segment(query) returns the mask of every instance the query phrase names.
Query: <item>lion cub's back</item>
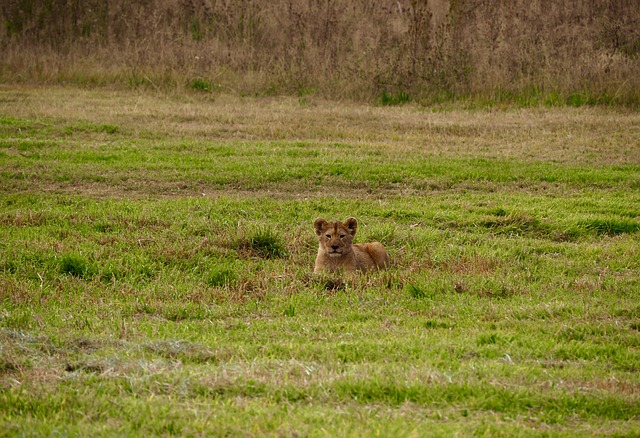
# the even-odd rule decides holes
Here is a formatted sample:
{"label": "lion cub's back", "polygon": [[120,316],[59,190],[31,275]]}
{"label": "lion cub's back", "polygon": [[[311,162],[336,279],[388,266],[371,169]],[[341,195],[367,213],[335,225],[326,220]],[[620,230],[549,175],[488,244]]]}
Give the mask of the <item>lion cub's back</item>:
{"label": "lion cub's back", "polygon": [[353,249],[356,259],[356,264],[355,268],[359,270],[382,269],[388,268],[390,264],[390,257],[384,246],[378,242],[370,242],[372,243],[354,244]]}

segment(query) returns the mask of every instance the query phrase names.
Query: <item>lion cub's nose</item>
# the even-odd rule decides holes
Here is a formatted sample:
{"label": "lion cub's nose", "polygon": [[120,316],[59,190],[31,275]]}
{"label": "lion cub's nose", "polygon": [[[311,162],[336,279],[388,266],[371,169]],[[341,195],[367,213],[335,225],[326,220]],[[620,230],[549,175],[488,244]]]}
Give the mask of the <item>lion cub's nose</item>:
{"label": "lion cub's nose", "polygon": [[332,249],[337,250],[339,247],[339,245],[332,245],[332,247],[331,245]]}

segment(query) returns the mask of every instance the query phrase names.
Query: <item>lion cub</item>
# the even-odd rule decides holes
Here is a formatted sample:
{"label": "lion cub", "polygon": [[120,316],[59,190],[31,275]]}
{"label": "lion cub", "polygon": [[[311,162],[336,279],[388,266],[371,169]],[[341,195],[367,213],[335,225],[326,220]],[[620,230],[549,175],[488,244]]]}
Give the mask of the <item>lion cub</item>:
{"label": "lion cub", "polygon": [[378,242],[359,244],[352,244],[358,226],[356,218],[349,218],[342,222],[338,221],[330,222],[318,217],[314,222],[314,226],[319,242],[319,247],[314,269],[315,273],[325,270],[330,272],[342,270],[346,272],[371,270],[389,268],[390,258],[384,246]]}

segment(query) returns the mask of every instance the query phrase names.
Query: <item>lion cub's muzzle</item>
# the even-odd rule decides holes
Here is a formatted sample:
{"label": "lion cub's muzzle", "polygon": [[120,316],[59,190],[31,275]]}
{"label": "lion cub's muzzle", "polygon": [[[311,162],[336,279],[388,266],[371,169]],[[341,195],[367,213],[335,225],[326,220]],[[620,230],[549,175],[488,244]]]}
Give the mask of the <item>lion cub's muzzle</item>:
{"label": "lion cub's muzzle", "polygon": [[342,253],[341,249],[339,245],[331,245],[328,249],[328,253],[330,257],[338,257],[342,255]]}

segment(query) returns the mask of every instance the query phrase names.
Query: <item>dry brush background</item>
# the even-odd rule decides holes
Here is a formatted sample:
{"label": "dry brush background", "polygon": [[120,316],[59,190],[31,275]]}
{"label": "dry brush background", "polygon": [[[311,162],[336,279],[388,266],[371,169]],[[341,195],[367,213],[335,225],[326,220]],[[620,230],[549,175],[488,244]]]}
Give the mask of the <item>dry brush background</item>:
{"label": "dry brush background", "polygon": [[0,6],[0,82],[67,83],[86,85],[114,85],[167,89],[224,90],[242,94],[314,93],[331,98],[366,100],[382,99],[383,103],[400,103],[409,99],[427,102],[473,97],[529,103],[612,104],[637,105],[640,100],[640,8],[633,0],[595,1],[527,0],[503,1],[467,0],[139,0],[132,2],[124,0],[4,0]]}

